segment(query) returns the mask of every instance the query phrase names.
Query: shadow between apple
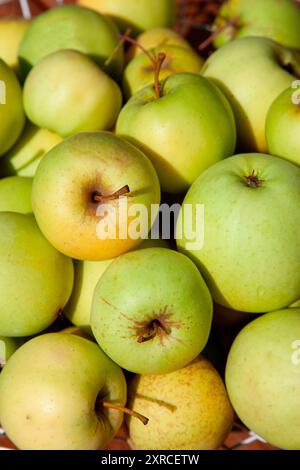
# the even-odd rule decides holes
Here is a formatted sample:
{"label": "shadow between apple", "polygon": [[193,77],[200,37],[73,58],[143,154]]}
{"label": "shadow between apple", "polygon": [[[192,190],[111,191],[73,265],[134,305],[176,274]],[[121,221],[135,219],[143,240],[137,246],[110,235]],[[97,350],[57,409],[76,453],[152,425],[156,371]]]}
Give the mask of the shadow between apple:
{"label": "shadow between apple", "polygon": [[[143,152],[151,161],[155,169],[158,174],[168,174],[168,180],[176,182],[176,186],[181,189],[178,192],[179,195],[186,193],[190,185],[190,183],[180,175],[176,169],[160,155],[156,152],[155,152],[148,146],[144,144],[132,137],[127,135],[120,135],[120,137],[127,141]],[[170,194],[176,194],[175,192]]]}

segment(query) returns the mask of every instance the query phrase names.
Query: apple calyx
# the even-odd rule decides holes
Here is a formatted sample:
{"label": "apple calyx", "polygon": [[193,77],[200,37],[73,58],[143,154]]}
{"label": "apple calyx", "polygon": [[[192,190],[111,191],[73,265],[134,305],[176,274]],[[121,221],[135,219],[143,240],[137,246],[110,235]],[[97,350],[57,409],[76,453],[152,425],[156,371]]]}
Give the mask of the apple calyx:
{"label": "apple calyx", "polygon": [[137,339],[138,344],[139,343],[143,343],[153,339],[162,332],[163,332],[168,335],[171,333],[171,329],[164,324],[163,322],[158,319],[155,319],[151,321],[151,322],[144,326],[139,328],[139,333],[140,333]]}
{"label": "apple calyx", "polygon": [[244,177],[245,180],[248,187],[252,188],[256,188],[261,187],[264,182],[264,180],[263,180],[258,177],[258,173],[253,170],[252,169],[252,173],[249,175]]}
{"label": "apple calyx", "polygon": [[146,417],[128,408],[108,402],[101,402],[98,404],[97,402],[97,405],[99,405],[105,408],[117,410],[134,417],[138,419],[145,425],[147,425],[149,421],[150,420]]}
{"label": "apple calyx", "polygon": [[219,18],[224,21],[220,27],[215,27],[217,26],[212,27],[209,25],[207,25],[207,29],[211,31],[211,32],[210,36],[201,43],[199,44],[198,48],[199,52],[204,50],[217,39],[219,35],[225,31],[227,28],[228,30],[228,34],[230,35],[231,39],[234,39],[238,31],[240,24],[240,18],[241,17],[237,16],[231,19],[223,17]]}
{"label": "apple calyx", "polygon": [[105,202],[114,200],[118,199],[122,196],[130,193],[130,190],[128,185],[124,185],[123,187],[113,193],[109,195],[103,195],[97,191],[94,192],[92,196],[93,202]]}

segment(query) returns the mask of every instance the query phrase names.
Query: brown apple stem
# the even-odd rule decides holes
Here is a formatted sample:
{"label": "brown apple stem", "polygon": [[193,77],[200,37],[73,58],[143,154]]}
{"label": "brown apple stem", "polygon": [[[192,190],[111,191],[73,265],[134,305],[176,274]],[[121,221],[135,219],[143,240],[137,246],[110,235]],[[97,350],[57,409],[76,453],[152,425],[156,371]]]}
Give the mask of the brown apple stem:
{"label": "brown apple stem", "polygon": [[166,54],[162,52],[160,52],[157,57],[156,59],[155,66],[154,88],[155,92],[155,96],[156,100],[160,99],[161,97],[161,85],[159,81],[159,77],[161,68],[165,59],[166,59]]}
{"label": "brown apple stem", "polygon": [[102,406],[105,408],[111,409],[115,409],[134,417],[138,419],[145,425],[147,425],[149,421],[150,420],[146,417],[128,408],[117,405],[107,402],[102,402]]}
{"label": "brown apple stem", "polygon": [[93,197],[93,201],[96,202],[102,202],[114,200],[118,199],[122,196],[129,193],[130,191],[129,187],[130,186],[126,185],[124,186],[112,194],[108,195],[103,195],[97,192],[94,193]]}
{"label": "brown apple stem", "polygon": [[154,320],[143,330],[145,330],[144,334],[142,334],[138,337],[137,342],[139,343],[143,343],[155,338],[155,337],[158,333],[158,329],[161,328],[166,334],[170,334],[171,330],[168,328],[158,320]]}
{"label": "brown apple stem", "polygon": [[116,55],[118,53],[125,43],[127,39],[125,38],[129,37],[132,32],[131,28],[128,28],[123,36],[118,34],[118,38],[120,39],[118,43],[114,49],[111,54],[106,60],[104,63],[105,68],[106,67],[109,66],[112,61]]}
{"label": "brown apple stem", "polygon": [[264,180],[260,179],[254,169],[252,172],[250,175],[244,177],[246,182],[247,186],[251,188],[256,188],[261,187],[264,182]]}
{"label": "brown apple stem", "polygon": [[239,20],[239,16],[230,20],[226,20],[225,24],[221,27],[212,32],[213,33],[198,46],[198,50],[201,51],[205,50],[209,45],[213,43],[213,42],[226,28],[231,27],[236,28],[238,24]]}
{"label": "brown apple stem", "polygon": [[126,42],[138,48],[147,56],[154,66],[156,65],[156,59],[154,55],[134,39],[130,37],[130,32],[132,31],[128,30],[123,34],[124,35],[120,34],[118,36],[123,45]]}

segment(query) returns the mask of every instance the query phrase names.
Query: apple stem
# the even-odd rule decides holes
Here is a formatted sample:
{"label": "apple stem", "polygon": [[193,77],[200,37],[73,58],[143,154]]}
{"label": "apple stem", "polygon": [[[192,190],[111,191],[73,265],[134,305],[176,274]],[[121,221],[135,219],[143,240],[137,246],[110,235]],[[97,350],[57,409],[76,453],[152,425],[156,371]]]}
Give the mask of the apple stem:
{"label": "apple stem", "polygon": [[239,17],[235,17],[230,20],[224,18],[225,22],[223,26],[219,28],[212,32],[213,33],[198,46],[198,50],[201,51],[205,50],[226,28],[231,27],[235,29],[236,28],[238,24],[240,19]]}
{"label": "apple stem", "polygon": [[128,43],[138,48],[147,56],[154,66],[156,65],[156,59],[154,54],[153,54],[145,48],[139,42],[134,39],[130,37],[131,30],[129,29],[124,33],[126,34],[119,34],[118,36],[120,40],[121,45],[122,45],[127,42]]}
{"label": "apple stem", "polygon": [[248,187],[253,188],[261,187],[265,180],[259,179],[258,174],[256,174],[255,170],[252,170],[252,172],[249,176],[245,176],[246,183]]}
{"label": "apple stem", "polygon": [[156,100],[160,99],[161,97],[161,85],[159,81],[159,77],[160,71],[164,61],[166,58],[166,54],[162,52],[160,52],[157,57],[155,64],[155,68],[154,87]]}
{"label": "apple stem", "polygon": [[125,34],[123,35],[118,34],[118,37],[120,40],[114,49],[111,54],[106,60],[104,63],[105,68],[106,67],[109,66],[112,61],[116,55],[120,50],[123,46],[132,32],[131,28],[128,28],[125,32]]}
{"label": "apple stem", "polygon": [[93,195],[93,201],[96,202],[102,202],[114,200],[118,199],[122,196],[129,193],[130,191],[129,187],[130,186],[126,185],[124,186],[112,194],[108,195],[103,195],[97,192],[96,191]]}
{"label": "apple stem", "polygon": [[132,416],[138,419],[145,425],[147,425],[149,421],[150,420],[146,417],[128,408],[117,405],[107,402],[102,402],[102,406],[105,408],[111,409],[115,409]]}
{"label": "apple stem", "polygon": [[137,340],[138,343],[143,343],[152,339],[157,335],[159,327],[160,328],[167,334],[170,334],[171,332],[170,328],[168,328],[164,325],[158,320],[153,320],[148,326],[148,331],[144,334],[139,336]]}

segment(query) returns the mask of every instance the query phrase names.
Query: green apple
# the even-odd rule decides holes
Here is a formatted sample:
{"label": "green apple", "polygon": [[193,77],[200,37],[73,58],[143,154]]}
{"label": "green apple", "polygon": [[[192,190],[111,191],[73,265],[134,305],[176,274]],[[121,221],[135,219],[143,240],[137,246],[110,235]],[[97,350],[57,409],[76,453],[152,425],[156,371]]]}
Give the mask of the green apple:
{"label": "green apple", "polygon": [[78,2],[80,5],[92,8],[106,15],[110,16],[112,20],[116,22],[122,31],[124,31],[129,27],[136,33],[153,28],[160,27],[172,27],[175,22],[176,10],[176,0],[120,0],[79,0]]}
{"label": "green apple", "polygon": [[13,338],[0,336],[0,369],[5,366],[8,360],[12,355],[19,347],[23,341],[19,338]]}
{"label": "green apple", "polygon": [[300,49],[300,31],[299,27],[300,19],[300,11],[294,0],[227,0],[220,9],[214,24],[215,28],[222,31],[217,37],[214,42],[215,47],[220,47],[232,40],[248,36],[260,36],[267,37],[287,46]]}
{"label": "green apple", "polygon": [[[155,58],[160,53],[164,53],[166,57],[160,70],[160,80],[164,80],[171,75],[182,72],[200,73],[202,67],[204,62],[202,58],[191,48],[172,45],[168,45],[164,46],[160,46],[149,51]],[[151,85],[154,81],[155,65],[144,52],[132,59],[124,70],[123,81],[123,89],[126,97],[128,98],[147,85]]]}
{"label": "green apple", "polygon": [[20,43],[31,22],[22,18],[10,18],[8,19],[0,19],[0,58],[4,60],[7,64],[17,72],[18,70],[18,51]]}
{"label": "green apple", "polygon": [[128,392],[129,406],[133,406],[141,412],[146,414],[149,418],[149,424],[145,427],[136,420],[129,418],[127,422],[129,431],[129,442],[132,448],[138,450],[211,450],[218,449],[223,443],[233,424],[234,414],[221,378],[215,369],[207,360],[200,356],[184,368],[164,375],[149,375],[135,376],[129,384]]}
{"label": "green apple", "polygon": [[[70,49],[78,51],[88,55],[107,71],[117,78],[121,75],[123,67],[124,58],[122,47],[110,58],[118,44],[118,30],[114,23],[108,18],[95,11],[75,5],[65,5],[54,8],[51,8],[34,18],[24,36],[19,49],[19,59],[20,67],[23,77],[27,75],[31,68],[45,56],[60,49]],[[106,65],[106,60],[110,57],[109,64]]]}
{"label": "green apple", "polygon": [[0,120],[1,124],[0,129],[0,156],[9,150],[15,143],[19,137],[23,129],[25,122],[25,116],[23,108],[21,87],[15,74],[11,68],[0,58]]}
{"label": "green apple", "polygon": [[212,303],[210,294],[197,268],[188,258],[177,252],[163,248],[149,248],[124,254],[112,262],[98,282],[94,292],[91,313],[91,324],[93,333],[98,343],[107,355],[124,369],[141,374],[161,374],[170,372],[185,366],[203,350],[208,340],[212,317]]}
{"label": "green apple", "polygon": [[94,342],[76,335],[61,333],[50,333],[32,339],[19,348],[2,371],[0,377],[0,417],[1,423],[7,434],[17,447],[23,450],[95,450],[104,447],[117,431],[122,423],[123,413],[118,410],[106,408],[105,403],[109,402],[113,404],[123,406],[126,400],[126,382],[121,369],[108,358]]}
{"label": "green apple", "polygon": [[28,122],[20,138],[10,151],[1,158],[0,167],[0,176],[6,176],[15,175],[29,177],[33,177],[39,164],[45,153],[46,153],[57,144],[62,141],[62,138],[58,135],[46,129],[41,129]]}
{"label": "green apple", "polygon": [[[64,315],[75,325],[81,328],[82,330],[92,334],[90,326],[90,320],[92,300],[95,288],[100,278],[103,274],[108,266],[113,262],[113,258],[108,260],[98,261],[75,261],[75,268],[74,285],[71,297],[64,310]],[[167,243],[163,240],[155,240],[147,239],[137,248],[139,249],[148,248],[154,246],[168,247]]]}
{"label": "green apple", "polygon": [[300,309],[287,309],[266,314],[247,325],[239,334],[235,340],[229,354],[226,369],[226,384],[231,402],[240,419],[252,430],[273,445],[283,449],[300,450],[300,396],[299,392],[300,386]]}
{"label": "green apple", "polygon": [[129,49],[126,55],[126,59],[130,60],[138,55],[142,53],[141,47],[147,50],[164,47],[165,46],[175,46],[184,47],[188,49],[192,49],[189,42],[172,29],[164,27],[158,27],[146,31],[140,34],[136,39],[137,45],[132,45]]}
{"label": "green apple", "polygon": [[[192,186],[185,197],[176,228],[177,245],[179,249],[192,258],[204,276],[215,302],[230,309],[252,313],[262,313],[286,307],[300,297],[300,169],[291,163],[270,155],[256,154],[246,154],[232,157],[220,162],[203,173]],[[204,224],[197,224],[196,211],[199,204],[204,205]],[[202,247],[194,243],[195,236],[199,239],[199,232],[203,232],[204,240]]]}
{"label": "green apple", "polygon": [[69,50],[60,50],[49,55],[41,60],[30,72],[24,84],[24,105],[25,111],[30,121],[39,127],[48,129],[63,137],[84,131],[91,131],[111,129],[115,122],[122,104],[122,94],[117,84],[91,60],[80,52]]}
{"label": "green apple", "polygon": [[10,212],[0,212],[0,256],[1,260],[0,283],[1,300],[0,305],[1,314],[0,319],[0,335],[16,337],[33,335],[48,327],[62,310],[70,297],[73,284],[73,268],[72,261],[61,254],[46,240],[39,230],[33,216]]}
{"label": "green apple", "polygon": [[0,179],[0,212],[6,211],[7,212],[17,212],[25,214],[29,214],[33,212],[31,202],[32,182],[33,182],[32,178],[16,176]]}
{"label": "green apple", "polygon": [[240,149],[247,152],[252,151],[266,152],[267,148],[265,136],[265,125],[267,113],[274,99],[292,83],[300,73],[300,54],[266,38],[254,37],[248,37],[231,42],[212,54],[202,68],[202,74],[217,84],[227,97],[231,104],[235,115],[238,134],[238,141]]}
{"label": "green apple", "polygon": [[209,81],[198,75],[185,73],[169,76],[161,85],[160,98],[157,99],[152,85],[136,93],[122,109],[117,121],[116,132],[140,147],[149,157],[156,168],[160,181],[163,190],[169,193],[179,193],[185,191],[205,169],[223,158],[230,156],[234,152],[236,139],[236,130],[232,111],[224,95]]}
{"label": "green apple", "polygon": [[[158,178],[150,161],[142,152],[129,143],[111,133],[79,133],[60,143],[42,159],[34,179],[32,196],[33,210],[40,228],[48,240],[60,251],[75,259],[90,260],[99,260],[110,259],[138,246],[150,229],[158,210],[149,210],[160,203],[160,190]],[[146,214],[137,220],[141,204]],[[133,224],[139,219],[139,230],[133,231]]]}
{"label": "green apple", "polygon": [[267,115],[266,126],[266,137],[269,153],[286,159],[300,166],[300,144],[299,140],[300,130],[300,90],[290,87],[277,97],[272,104]]}

